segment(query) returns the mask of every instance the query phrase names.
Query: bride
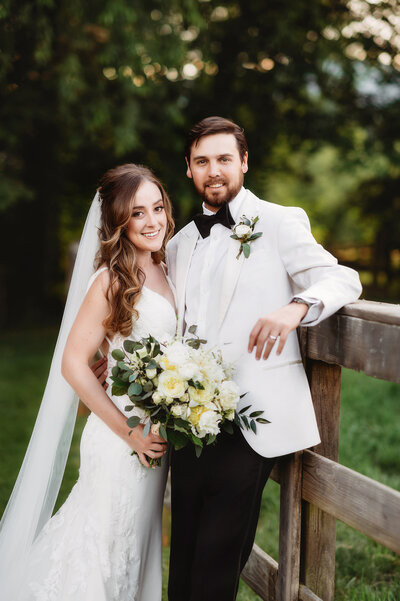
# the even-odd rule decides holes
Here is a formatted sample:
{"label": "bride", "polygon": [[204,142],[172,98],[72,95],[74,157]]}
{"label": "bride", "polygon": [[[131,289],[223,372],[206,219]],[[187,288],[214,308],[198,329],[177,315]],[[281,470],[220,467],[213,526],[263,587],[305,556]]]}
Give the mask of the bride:
{"label": "bride", "polygon": [[[130,431],[126,423],[125,397],[112,397],[110,384],[106,392],[88,365],[99,348],[108,356],[110,369],[114,362],[110,354],[114,348],[120,348],[125,338],[139,339],[150,334],[162,342],[172,339],[177,328],[174,294],[162,263],[166,243],[174,231],[170,202],[161,184],[148,169],[130,163],[108,171],[103,177],[92,206],[81,242],[59,338],[45,394],[25,460],[1,524],[0,541],[0,601],[156,601],[161,599],[161,512],[167,469],[167,456],[161,462],[161,467],[149,469],[148,458],[162,457],[166,451],[165,440],[152,433],[143,439],[143,424]],[[60,368],[65,379],[91,411],[82,435],[79,478],[65,503],[53,517],[49,520],[57,494],[69,445],[76,403],[58,372]],[[92,262],[96,250],[95,273],[89,278],[88,262]],[[94,234],[99,226],[99,242],[94,242]]]}

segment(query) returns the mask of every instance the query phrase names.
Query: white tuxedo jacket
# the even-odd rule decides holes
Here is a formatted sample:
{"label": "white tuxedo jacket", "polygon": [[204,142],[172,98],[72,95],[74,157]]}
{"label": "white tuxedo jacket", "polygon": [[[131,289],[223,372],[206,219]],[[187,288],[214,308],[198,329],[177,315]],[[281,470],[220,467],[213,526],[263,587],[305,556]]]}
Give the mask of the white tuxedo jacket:
{"label": "white tuxedo jacket", "polygon": [[[239,406],[252,404],[252,410],[263,410],[270,424],[257,424],[257,435],[250,431],[244,431],[244,436],[255,451],[266,457],[280,456],[318,444],[320,440],[308,383],[303,367],[296,332],[291,332],[280,356],[276,355],[275,346],[267,360],[256,361],[253,354],[248,353],[247,348],[250,332],[259,318],[289,303],[294,295],[302,293],[308,297],[322,301],[323,309],[317,320],[308,325],[314,325],[334,313],[342,306],[357,299],[362,291],[358,275],[353,269],[338,265],[337,260],[313,239],[306,213],[302,209],[281,206],[261,200],[248,190],[240,211],[249,218],[260,217],[254,231],[264,234],[251,243],[251,253],[247,260],[242,253],[238,261],[239,242],[230,238],[231,232],[226,228],[226,243],[228,247],[223,279],[218,290],[212,291],[215,298],[215,311],[207,315],[205,331],[209,346],[217,346],[221,348],[225,360],[234,362],[236,367],[235,378],[242,393],[247,393]],[[182,332],[184,321],[186,278],[199,234],[194,222],[190,222],[167,245],[167,261],[169,274],[176,288],[178,304],[178,329]]]}

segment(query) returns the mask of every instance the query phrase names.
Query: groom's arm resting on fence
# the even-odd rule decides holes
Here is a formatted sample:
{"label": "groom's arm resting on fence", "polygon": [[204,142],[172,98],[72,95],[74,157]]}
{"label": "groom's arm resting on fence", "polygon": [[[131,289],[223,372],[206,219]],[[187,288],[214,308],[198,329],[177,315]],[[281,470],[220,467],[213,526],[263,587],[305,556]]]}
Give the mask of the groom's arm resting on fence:
{"label": "groom's arm resting on fence", "polygon": [[297,328],[300,323],[307,313],[308,307],[307,303],[293,302],[279,309],[260,318],[256,323],[250,334],[248,348],[250,354],[256,346],[256,352],[255,356],[258,361],[261,357],[265,346],[263,357],[264,361],[268,358],[273,347],[278,341],[277,355],[280,355],[283,349],[290,332]]}

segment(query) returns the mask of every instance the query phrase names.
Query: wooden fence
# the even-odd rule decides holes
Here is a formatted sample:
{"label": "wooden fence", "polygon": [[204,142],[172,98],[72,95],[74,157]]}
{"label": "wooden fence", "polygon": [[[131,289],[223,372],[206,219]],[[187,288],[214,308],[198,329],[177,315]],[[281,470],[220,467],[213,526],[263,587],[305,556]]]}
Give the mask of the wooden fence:
{"label": "wooden fence", "polygon": [[322,443],[315,448],[284,457],[278,463],[271,476],[281,485],[280,507],[279,563],[255,545],[241,577],[264,601],[334,601],[336,519],[340,520],[393,551],[400,553],[400,493],[337,463],[338,456],[341,366],[364,372],[371,376],[400,383],[400,305],[360,301],[349,305],[316,327],[300,329],[300,341],[321,435]]}

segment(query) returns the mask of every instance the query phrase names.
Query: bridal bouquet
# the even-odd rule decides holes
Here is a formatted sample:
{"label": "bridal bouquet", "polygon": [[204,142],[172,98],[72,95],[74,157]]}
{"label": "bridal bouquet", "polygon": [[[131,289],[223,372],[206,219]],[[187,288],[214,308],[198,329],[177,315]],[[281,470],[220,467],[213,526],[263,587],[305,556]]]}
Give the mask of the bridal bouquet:
{"label": "bridal bouquet", "polygon": [[256,433],[256,422],[269,423],[261,417],[262,411],[256,411],[246,415],[251,406],[245,407],[238,412],[236,410],[240,397],[238,387],[232,380],[232,368],[223,361],[220,351],[212,351],[201,346],[206,342],[195,335],[196,326],[192,326],[189,331],[191,338],[174,339],[171,343],[163,345],[152,336],[137,341],[125,340],[122,349],[116,349],[111,353],[117,364],[112,369],[112,394],[118,396],[127,395],[131,402],[124,408],[128,413],[135,407],[142,409],[146,414],[144,419],[136,415],[129,417],[126,423],[133,428],[145,422],[143,437],[147,436],[151,429],[172,444],[176,450],[182,448],[189,442],[194,444],[196,455],[200,456],[204,446],[213,443],[222,428],[232,433],[232,421],[242,428],[252,429]]}

